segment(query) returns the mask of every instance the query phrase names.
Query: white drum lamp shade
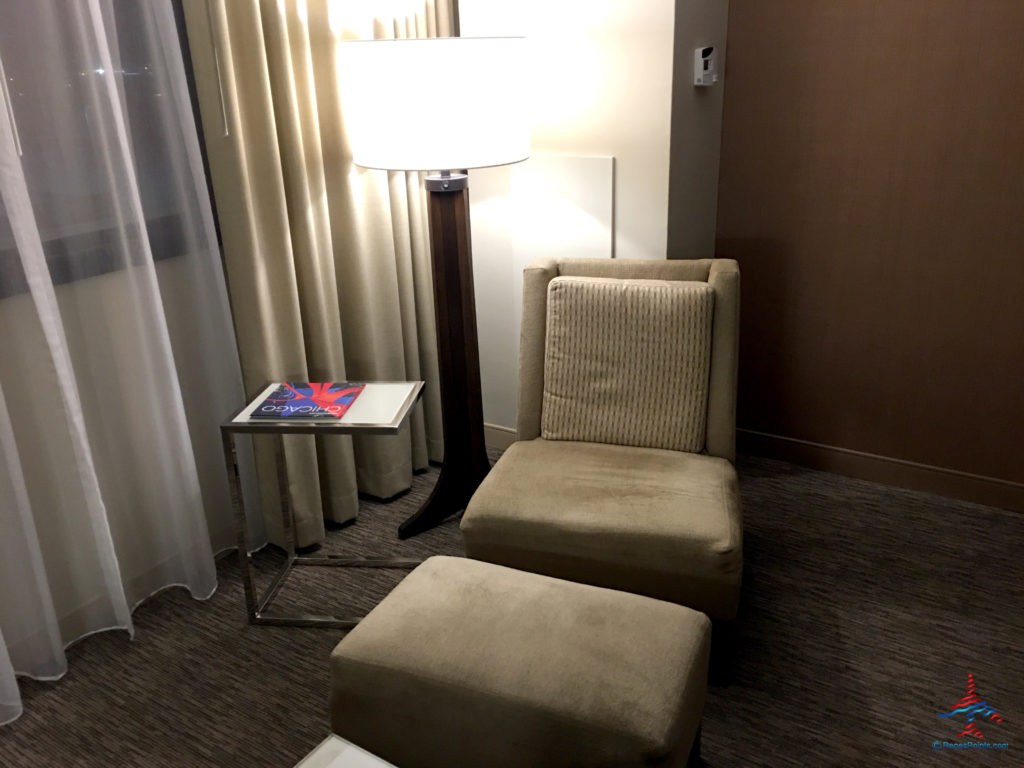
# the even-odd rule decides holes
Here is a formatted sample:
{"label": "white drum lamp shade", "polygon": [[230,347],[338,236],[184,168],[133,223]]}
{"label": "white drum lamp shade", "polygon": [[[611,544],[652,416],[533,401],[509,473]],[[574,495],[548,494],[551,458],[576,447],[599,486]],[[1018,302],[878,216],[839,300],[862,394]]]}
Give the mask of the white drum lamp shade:
{"label": "white drum lamp shade", "polygon": [[340,44],[342,104],[355,163],[362,167],[393,170],[437,171],[483,167],[519,162],[528,158],[530,138],[524,86],[525,38],[498,37],[347,41]]}

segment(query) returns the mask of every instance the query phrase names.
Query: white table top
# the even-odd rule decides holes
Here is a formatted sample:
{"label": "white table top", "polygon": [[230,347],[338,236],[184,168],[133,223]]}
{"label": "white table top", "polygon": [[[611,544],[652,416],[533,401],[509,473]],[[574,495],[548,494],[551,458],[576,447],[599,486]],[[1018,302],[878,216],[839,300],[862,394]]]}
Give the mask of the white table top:
{"label": "white table top", "polygon": [[424,385],[421,381],[406,382],[368,382],[341,418],[328,417],[309,419],[252,419],[253,411],[279,386],[279,382],[270,383],[235,416],[230,420],[229,425],[245,425],[265,427],[311,427],[316,431],[325,428],[346,433],[387,430],[397,430],[420,394]]}
{"label": "white table top", "polygon": [[336,735],[332,734],[300,762],[295,768],[396,768],[393,764],[386,762],[355,745]]}

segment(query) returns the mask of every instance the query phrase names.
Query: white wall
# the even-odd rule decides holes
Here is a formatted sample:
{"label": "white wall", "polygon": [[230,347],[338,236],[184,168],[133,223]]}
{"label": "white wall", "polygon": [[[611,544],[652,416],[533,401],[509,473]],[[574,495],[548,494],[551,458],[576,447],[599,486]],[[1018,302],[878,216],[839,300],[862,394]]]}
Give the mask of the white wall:
{"label": "white wall", "polygon": [[615,256],[619,258],[664,258],[666,253],[669,182],[674,24],[674,0],[644,0],[630,3],[619,0],[522,0],[512,3],[496,3],[492,0],[459,0],[461,36],[526,35],[531,49],[532,149],[536,152],[615,157]]}

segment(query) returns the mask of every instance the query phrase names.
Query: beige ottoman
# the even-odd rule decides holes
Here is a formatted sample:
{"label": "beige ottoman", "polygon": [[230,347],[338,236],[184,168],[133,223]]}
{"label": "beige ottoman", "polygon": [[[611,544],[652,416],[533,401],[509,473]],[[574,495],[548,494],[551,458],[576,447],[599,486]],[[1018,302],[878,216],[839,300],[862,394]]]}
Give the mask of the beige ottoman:
{"label": "beige ottoman", "polygon": [[417,568],[336,647],[331,657],[331,714],[333,732],[403,768],[527,768],[683,766],[699,746],[699,729],[705,697],[711,626],[706,616],[688,608],[640,596],[566,581],[463,558],[433,557]]}

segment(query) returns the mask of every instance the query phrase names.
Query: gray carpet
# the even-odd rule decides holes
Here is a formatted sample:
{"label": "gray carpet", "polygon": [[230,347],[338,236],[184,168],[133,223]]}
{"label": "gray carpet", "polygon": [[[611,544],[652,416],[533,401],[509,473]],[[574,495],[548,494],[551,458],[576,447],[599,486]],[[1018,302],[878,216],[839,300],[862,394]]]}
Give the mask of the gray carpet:
{"label": "gray carpet", "polygon": [[[708,766],[1024,766],[1024,515],[838,477],[768,460],[748,458],[740,462],[745,511],[745,579],[741,629],[732,682],[711,689],[705,713],[703,755]],[[69,650],[70,672],[59,684],[22,681],[26,714],[0,731],[0,766],[281,766],[290,767],[327,735],[328,656],[341,631],[246,626],[236,560],[227,557],[219,563],[221,589],[207,602],[195,602],[179,588],[165,592],[137,609],[135,642],[117,631],[90,637]],[[426,498],[437,471],[417,476],[412,492],[388,504],[366,502],[358,524],[332,533],[327,550],[362,554],[391,553],[419,557],[437,553],[462,554],[456,520],[406,543],[394,538],[395,526]],[[290,580],[275,604],[290,610],[365,611],[386,594],[405,572],[358,572],[306,568]],[[980,695],[1003,714],[1003,723],[979,722],[988,741],[1009,743],[1008,751],[934,751],[933,741],[955,742],[960,723],[937,717],[965,695],[967,673],[973,673]],[[260,553],[261,567],[269,574],[274,553]]]}

